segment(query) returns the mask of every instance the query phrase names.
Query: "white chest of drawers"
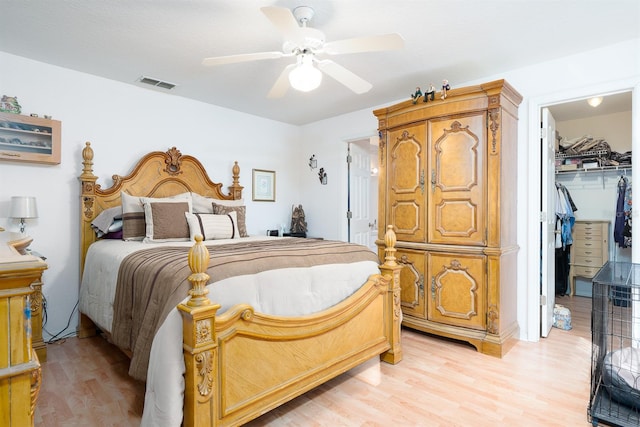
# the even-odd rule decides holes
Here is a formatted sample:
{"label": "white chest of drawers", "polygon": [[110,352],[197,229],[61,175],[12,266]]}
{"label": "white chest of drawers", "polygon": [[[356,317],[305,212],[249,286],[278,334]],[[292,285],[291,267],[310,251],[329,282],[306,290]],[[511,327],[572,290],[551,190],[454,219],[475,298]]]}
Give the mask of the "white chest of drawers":
{"label": "white chest of drawers", "polygon": [[575,294],[575,277],[582,277],[592,279],[603,265],[609,260],[609,234],[610,222],[601,220],[580,220],[575,222],[572,234],[573,236],[573,244],[570,251],[570,268],[569,272],[570,292],[572,296]]}

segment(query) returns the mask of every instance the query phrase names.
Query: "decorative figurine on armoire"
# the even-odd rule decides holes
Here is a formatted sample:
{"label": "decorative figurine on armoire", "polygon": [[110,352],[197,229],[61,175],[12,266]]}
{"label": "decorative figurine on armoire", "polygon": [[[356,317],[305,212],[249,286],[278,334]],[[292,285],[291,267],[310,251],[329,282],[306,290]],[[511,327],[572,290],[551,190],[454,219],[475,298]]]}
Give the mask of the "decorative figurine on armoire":
{"label": "decorative figurine on armoire", "polygon": [[422,92],[420,88],[421,87],[416,87],[416,89],[414,93],[410,95],[412,99],[413,104],[416,104],[418,99],[422,96]]}
{"label": "decorative figurine on armoire", "polygon": [[447,92],[450,88],[450,86],[447,79],[446,81],[446,79],[442,81],[442,92],[441,99],[443,99],[444,100],[447,96]]}
{"label": "decorative figurine on armoire", "polygon": [[435,93],[435,88],[431,82],[428,89],[425,93],[424,96],[424,101],[422,102],[428,102],[428,100],[434,101]]}

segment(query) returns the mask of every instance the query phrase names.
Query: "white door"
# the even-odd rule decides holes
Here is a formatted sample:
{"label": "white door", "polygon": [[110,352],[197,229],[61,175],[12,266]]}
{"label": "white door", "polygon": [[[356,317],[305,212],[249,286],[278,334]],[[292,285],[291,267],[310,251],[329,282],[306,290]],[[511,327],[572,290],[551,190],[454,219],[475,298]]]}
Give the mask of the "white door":
{"label": "white door", "polygon": [[553,310],[555,303],[555,213],[556,209],[555,205],[557,192],[555,184],[555,121],[548,108],[542,108],[541,154],[542,168],[541,197],[541,303],[541,336],[546,338],[549,334],[553,323]]}
{"label": "white door", "polygon": [[370,199],[370,185],[371,177],[370,160],[368,147],[369,141],[365,139],[362,144],[358,143],[349,143],[350,156],[351,160],[350,169],[350,190],[349,192],[351,217],[350,226],[350,242],[357,243],[369,247],[371,246],[370,231],[370,227],[376,214],[371,212]]}

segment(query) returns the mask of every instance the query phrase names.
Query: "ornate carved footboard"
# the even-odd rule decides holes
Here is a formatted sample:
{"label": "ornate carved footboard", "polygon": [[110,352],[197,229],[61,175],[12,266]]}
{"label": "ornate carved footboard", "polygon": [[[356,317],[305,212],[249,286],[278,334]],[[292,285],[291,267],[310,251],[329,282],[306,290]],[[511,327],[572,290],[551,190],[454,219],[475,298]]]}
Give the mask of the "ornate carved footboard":
{"label": "ornate carved footboard", "polygon": [[373,357],[380,355],[383,361],[394,364],[402,359],[400,336],[400,299],[399,274],[401,267],[395,261],[395,234],[390,225],[385,236],[385,263],[380,266],[381,274],[371,276],[361,289],[345,301],[330,309],[312,316],[292,318],[269,316],[254,312],[250,305],[237,305],[220,316],[215,316],[219,306],[208,300],[205,286],[210,278],[205,272],[209,262],[209,252],[199,237],[189,254],[191,297],[187,302],[178,306],[183,318],[184,355],[186,364],[184,426],[217,426],[238,425],[249,421]]}

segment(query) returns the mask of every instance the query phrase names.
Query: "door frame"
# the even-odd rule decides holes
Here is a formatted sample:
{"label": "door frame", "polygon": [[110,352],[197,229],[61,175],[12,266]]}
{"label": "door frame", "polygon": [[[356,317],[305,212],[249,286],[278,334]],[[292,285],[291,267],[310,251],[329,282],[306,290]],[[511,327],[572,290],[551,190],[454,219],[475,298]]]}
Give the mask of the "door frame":
{"label": "door frame", "polygon": [[[640,165],[640,81],[636,78],[600,83],[588,86],[559,91],[531,98],[528,103],[528,149],[528,163],[529,177],[527,186],[529,211],[526,220],[529,225],[526,229],[527,253],[525,264],[527,285],[525,294],[527,326],[526,337],[527,341],[540,341],[540,276],[541,272],[539,251],[541,246],[540,227],[540,213],[539,208],[541,193],[540,183],[542,170],[541,166],[542,156],[540,146],[541,140],[540,136],[541,108],[554,105],[588,98],[597,95],[606,95],[623,92],[632,92],[632,164]],[[632,262],[640,264],[640,247],[635,244],[632,248]],[[632,181],[640,180],[640,167],[633,167],[632,172]],[[640,215],[640,211],[634,209],[633,214],[634,219]]]}
{"label": "door frame", "polygon": [[[341,150],[341,156],[343,156],[340,162],[340,174],[342,178],[343,185],[341,185],[340,208],[338,215],[339,219],[338,222],[340,239],[346,242],[348,238],[348,225],[347,216],[349,192],[347,187],[350,186],[347,168],[347,157],[349,144],[362,142],[366,140],[371,144],[372,139],[377,139],[378,135],[366,134],[359,137],[353,137],[342,139],[343,146],[343,150]],[[377,221],[378,218],[378,212],[376,208],[376,211],[371,213]]]}

